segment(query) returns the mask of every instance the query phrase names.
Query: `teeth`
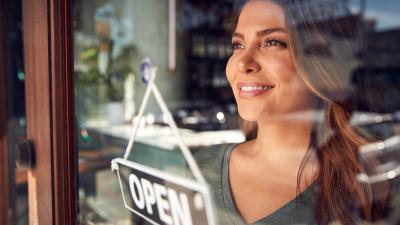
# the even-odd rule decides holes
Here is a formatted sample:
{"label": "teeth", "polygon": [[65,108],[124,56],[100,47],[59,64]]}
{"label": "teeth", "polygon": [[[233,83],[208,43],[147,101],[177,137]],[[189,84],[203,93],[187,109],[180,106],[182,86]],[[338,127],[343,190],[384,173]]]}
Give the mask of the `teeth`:
{"label": "teeth", "polygon": [[271,89],[274,87],[270,86],[243,86],[239,89],[241,90],[244,91],[248,91],[263,90]]}

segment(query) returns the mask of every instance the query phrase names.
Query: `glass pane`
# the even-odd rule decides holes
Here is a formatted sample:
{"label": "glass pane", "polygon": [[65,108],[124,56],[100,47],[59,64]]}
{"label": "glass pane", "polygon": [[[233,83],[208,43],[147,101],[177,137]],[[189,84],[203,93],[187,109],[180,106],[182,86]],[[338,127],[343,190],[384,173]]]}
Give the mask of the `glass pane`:
{"label": "glass pane", "polygon": [[[155,83],[164,99],[211,190],[218,224],[246,224],[258,221],[258,224],[333,224],[336,220],[340,224],[359,224],[363,221],[384,222],[395,225],[400,222],[395,215],[398,207],[399,167],[399,59],[398,35],[400,28],[398,14],[400,6],[395,0],[372,1],[362,0],[264,0],[256,1],[234,0],[120,0],[75,0],[75,99],[78,123],[80,223],[85,224],[146,224],[145,220],[125,209],[117,175],[110,170],[110,160],[123,156],[130,136],[132,120],[139,124],[140,129],[129,160],[178,176],[193,179],[193,175],[179,149],[166,120],[155,99],[151,97],[142,121],[138,122],[136,117],[146,89],[140,74],[140,64],[145,57],[149,57],[158,69]],[[128,180],[121,180],[123,188],[134,190]],[[128,196],[129,205],[136,200]],[[204,222],[194,220],[193,224]]]}
{"label": "glass pane", "polygon": [[[123,207],[122,195],[116,174],[110,171],[110,160],[116,157],[122,157],[128,143],[133,115],[137,114],[146,86],[140,79],[140,64],[144,57],[149,57],[158,68],[157,85],[183,134],[191,143],[190,149],[196,152],[200,147],[225,142],[238,142],[244,138],[239,130],[233,130],[230,135],[213,132],[239,128],[236,122],[236,108],[224,77],[224,65],[230,52],[229,39],[222,28],[217,25],[219,18],[209,28],[206,21],[190,24],[186,14],[192,10],[190,4],[178,1],[174,10],[169,9],[170,1],[150,1],[146,0],[118,1],[85,0],[75,2],[74,38],[75,66],[75,100],[78,123],[79,173],[79,194],[80,210],[79,221],[83,224],[143,224],[144,220],[133,214]],[[151,97],[134,146],[135,150],[129,160],[154,167],[184,177],[193,177],[182,154],[173,139],[172,131],[167,126],[165,118],[154,98]],[[206,49],[206,41],[202,35],[204,31],[209,32],[214,45]],[[169,18],[172,14],[177,18],[176,29],[170,29]],[[228,3],[215,8],[213,14],[219,9],[231,10],[232,4]],[[172,49],[169,39],[170,35],[176,35],[176,49]],[[197,40],[201,46],[195,47]],[[229,13],[225,11],[224,18]],[[213,71],[207,75],[207,70]],[[203,80],[198,83],[196,79]]]}
{"label": "glass pane", "polygon": [[21,0],[14,1],[5,1],[0,10],[0,14],[8,19],[4,25],[4,43],[0,43],[4,46],[4,61],[5,81],[6,105],[0,107],[5,107],[6,111],[7,121],[8,151],[9,155],[9,187],[10,195],[8,200],[10,204],[10,211],[12,216],[11,220],[11,224],[20,225],[28,224],[28,204],[27,181],[27,172],[21,169],[17,169],[15,165],[15,145],[26,138],[25,96],[24,83],[25,76],[24,72],[23,49],[22,12]]}

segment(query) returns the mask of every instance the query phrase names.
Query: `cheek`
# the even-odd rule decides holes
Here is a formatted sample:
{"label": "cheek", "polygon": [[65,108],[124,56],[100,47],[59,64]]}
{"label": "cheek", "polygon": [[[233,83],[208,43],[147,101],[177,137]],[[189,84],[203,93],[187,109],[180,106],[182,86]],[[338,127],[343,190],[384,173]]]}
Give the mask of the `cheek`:
{"label": "cheek", "polygon": [[288,52],[283,52],[280,54],[272,54],[267,57],[264,58],[264,68],[269,71],[268,74],[272,77],[270,78],[275,80],[278,84],[283,84],[289,82],[294,78],[292,77],[298,76],[296,71],[291,60]]}
{"label": "cheek", "polygon": [[282,97],[285,98],[286,102],[289,106],[295,110],[301,110],[315,108],[315,96],[311,90],[308,87],[300,76],[299,74],[293,73],[290,79],[288,79],[287,83],[286,81],[282,88]]}
{"label": "cheek", "polygon": [[[279,85],[279,89],[278,100],[282,105],[284,101],[285,102],[293,106],[299,104],[306,104],[313,95],[303,80],[297,72],[294,66],[288,53],[282,54],[276,54],[273,56],[265,58],[264,64],[269,71],[270,78]],[[285,101],[281,100],[285,98]]]}
{"label": "cheek", "polygon": [[233,56],[231,56],[228,61],[226,66],[226,70],[225,71],[227,79],[230,84],[231,85],[232,85],[233,77],[234,79],[235,70],[234,65],[235,65]]}

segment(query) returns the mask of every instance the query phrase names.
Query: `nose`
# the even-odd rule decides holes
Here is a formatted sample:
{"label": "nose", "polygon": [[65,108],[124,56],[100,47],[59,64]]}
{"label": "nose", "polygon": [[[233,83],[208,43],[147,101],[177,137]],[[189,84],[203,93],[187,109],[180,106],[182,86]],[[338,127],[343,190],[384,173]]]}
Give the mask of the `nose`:
{"label": "nose", "polygon": [[243,54],[240,58],[238,64],[238,69],[240,73],[248,74],[252,74],[257,72],[260,71],[261,67],[259,63],[256,59],[253,52],[249,51],[248,52],[244,52],[241,54]]}

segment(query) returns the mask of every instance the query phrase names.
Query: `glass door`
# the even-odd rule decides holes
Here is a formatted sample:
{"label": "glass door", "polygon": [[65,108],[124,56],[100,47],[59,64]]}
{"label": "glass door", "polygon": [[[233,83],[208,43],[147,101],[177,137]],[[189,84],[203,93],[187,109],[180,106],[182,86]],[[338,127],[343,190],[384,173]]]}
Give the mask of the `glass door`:
{"label": "glass door", "polygon": [[[144,95],[145,87],[140,78],[140,63],[144,57],[150,57],[158,68],[157,84],[176,120],[180,130],[188,139],[191,150],[198,152],[204,147],[227,142],[243,142],[243,137],[237,126],[237,106],[229,84],[225,77],[225,66],[232,52],[230,28],[234,28],[232,15],[239,12],[246,0],[170,0],[166,1],[152,0],[26,0],[16,1],[0,0],[0,132],[0,223],[40,225],[93,224],[145,224],[142,219],[125,209],[116,176],[110,170],[111,159],[122,156],[129,137],[130,125]],[[398,54],[399,20],[395,12],[400,6],[393,0],[384,0],[380,5],[373,1],[309,0],[300,2],[301,7],[311,7],[320,13],[317,23],[329,44],[320,52],[320,45],[306,45],[304,53],[319,57],[338,57],[338,68],[350,70],[339,70],[346,91],[354,104],[355,122],[360,124],[360,131],[383,142],[393,136],[398,140],[398,83],[399,65]],[[140,141],[136,142],[134,160],[167,172],[189,177],[186,164],[181,154],[170,141],[170,130],[165,129],[165,120],[155,101],[151,101],[143,123]],[[31,140],[35,161],[24,171],[14,170],[14,146],[26,140]],[[397,161],[379,168],[385,173]],[[9,22],[20,16],[14,7],[19,7],[21,15],[19,22]],[[203,172],[207,176],[213,176],[212,172]],[[223,206],[218,212],[225,213]],[[343,7],[326,7],[338,5]],[[273,45],[277,40],[271,39]]]}
{"label": "glass door", "polygon": [[[225,68],[227,60],[232,54],[230,31],[234,28],[234,16],[247,1],[237,0],[194,0],[176,1],[140,0],[75,0],[73,18],[65,23],[73,26],[74,41],[63,46],[74,47],[74,59],[62,71],[74,74],[74,96],[68,95],[75,106],[76,128],[76,145],[72,146],[72,153],[63,152],[61,158],[70,157],[75,164],[66,163],[73,168],[63,172],[67,179],[78,177],[77,194],[79,207],[78,222],[82,224],[143,224],[144,222],[124,208],[116,176],[110,172],[110,160],[123,154],[129,135],[129,126],[144,94],[145,87],[140,80],[140,62],[145,57],[150,57],[159,70],[159,75],[156,81],[179,125],[194,142],[200,136],[199,146],[205,147],[218,143],[218,130],[235,128],[237,112],[236,104],[228,82],[225,78]],[[358,1],[330,0],[323,1],[307,0],[292,6],[290,1],[275,1],[288,3],[288,13],[304,13],[306,26],[309,18],[315,20],[311,27],[318,27],[324,43],[309,43],[304,39],[304,56],[324,59],[333,68],[331,72],[338,75],[336,83],[343,85],[343,89],[331,89],[340,102],[343,93],[349,93],[349,100],[354,106],[354,116],[357,124],[357,118],[380,118],[371,113],[398,112],[398,101],[391,99],[398,90],[394,78],[398,72],[398,47],[394,44],[399,30],[398,18],[392,12],[399,7],[393,0],[387,0],[382,4],[362,0]],[[142,138],[137,147],[134,160],[171,172],[186,175],[184,162],[177,152],[162,145],[170,140],[162,126],[166,124],[156,104],[150,106],[143,127]],[[371,136],[384,140],[398,133],[398,125],[378,123],[361,126],[360,130]],[[268,42],[274,51],[281,44],[273,35]],[[300,31],[307,34],[307,27],[295,20]],[[212,137],[196,131],[211,130]],[[308,117],[300,115],[298,119],[308,121]],[[62,27],[66,32],[73,32],[67,27]],[[244,141],[238,137],[233,142]],[[60,144],[69,143],[61,139]],[[62,22],[55,19],[57,25]],[[222,213],[226,208],[220,208]]]}

